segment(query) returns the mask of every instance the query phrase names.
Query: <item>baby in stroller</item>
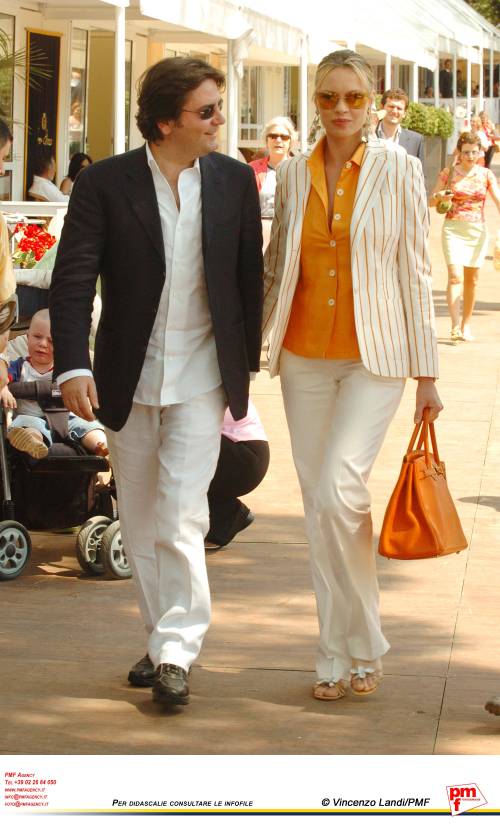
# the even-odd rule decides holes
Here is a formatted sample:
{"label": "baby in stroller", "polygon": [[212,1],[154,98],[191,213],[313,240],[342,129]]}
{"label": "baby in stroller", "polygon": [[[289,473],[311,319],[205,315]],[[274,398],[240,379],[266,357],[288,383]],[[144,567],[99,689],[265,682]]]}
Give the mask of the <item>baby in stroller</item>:
{"label": "baby in stroller", "polygon": [[[36,401],[22,399],[16,400],[6,385],[0,393],[0,399],[4,407],[14,411],[14,417],[7,431],[7,438],[12,446],[36,459],[40,459],[46,457],[52,441],[50,428],[42,410]],[[33,315],[27,335],[28,358],[20,357],[8,363],[9,381],[22,382],[45,380],[52,381],[53,349],[50,331],[50,318],[48,309],[42,309]],[[68,432],[70,439],[80,443],[90,453],[104,457],[108,456],[106,437],[103,426],[97,421],[88,422],[70,412],[68,422]]]}

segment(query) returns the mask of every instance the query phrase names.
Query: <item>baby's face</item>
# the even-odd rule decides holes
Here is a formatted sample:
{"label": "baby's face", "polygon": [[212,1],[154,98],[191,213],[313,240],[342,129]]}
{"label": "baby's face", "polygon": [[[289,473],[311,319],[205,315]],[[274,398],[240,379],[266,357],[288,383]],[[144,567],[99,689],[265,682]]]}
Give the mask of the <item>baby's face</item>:
{"label": "baby's face", "polygon": [[28,351],[32,365],[36,368],[42,367],[45,371],[51,368],[53,363],[53,347],[49,321],[45,321],[40,319],[34,319],[31,323],[27,336],[28,344]]}

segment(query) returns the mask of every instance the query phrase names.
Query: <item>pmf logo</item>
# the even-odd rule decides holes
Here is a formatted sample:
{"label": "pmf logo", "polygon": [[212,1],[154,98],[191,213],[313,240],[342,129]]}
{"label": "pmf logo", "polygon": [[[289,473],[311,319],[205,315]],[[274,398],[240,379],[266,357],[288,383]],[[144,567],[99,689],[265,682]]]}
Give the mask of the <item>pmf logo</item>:
{"label": "pmf logo", "polygon": [[465,785],[447,786],[447,791],[451,815],[455,816],[464,812],[472,810],[485,805],[487,801],[475,783],[470,783]]}

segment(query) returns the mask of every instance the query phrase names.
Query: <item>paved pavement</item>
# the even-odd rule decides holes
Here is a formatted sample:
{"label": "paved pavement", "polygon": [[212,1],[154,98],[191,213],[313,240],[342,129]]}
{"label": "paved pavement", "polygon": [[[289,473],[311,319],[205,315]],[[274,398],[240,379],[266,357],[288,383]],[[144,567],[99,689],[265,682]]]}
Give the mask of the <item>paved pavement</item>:
{"label": "paved pavement", "polygon": [[[440,559],[406,563],[379,559],[383,625],[393,647],[385,659],[385,681],[376,695],[362,699],[351,695],[336,703],[320,703],[311,698],[317,630],[299,493],[291,458],[278,381],[261,373],[252,391],[270,439],[272,466],[262,486],[246,499],[256,516],[254,524],[227,549],[207,554],[213,597],[213,623],[192,676],[192,703],[187,709],[166,714],[151,703],[149,691],[129,687],[125,678],[130,665],[144,654],[145,642],[131,582],[85,577],[75,560],[73,536],[37,534],[30,566],[15,582],[1,583],[1,650],[3,674],[0,686],[1,753],[49,754],[500,754],[500,720],[482,710],[487,697],[500,690],[500,604],[498,599],[500,515],[499,469],[500,465],[500,276],[489,259],[483,267],[473,327],[477,341],[451,345],[445,302],[445,270],[439,240],[441,217],[432,212],[432,255],[442,377],[439,386],[445,408],[438,425],[439,444],[471,548],[466,552]],[[414,383],[409,380],[402,403],[370,479],[375,529],[379,529],[387,497],[393,487],[412,425]],[[487,218],[492,231],[499,223],[495,206],[489,206]]]}

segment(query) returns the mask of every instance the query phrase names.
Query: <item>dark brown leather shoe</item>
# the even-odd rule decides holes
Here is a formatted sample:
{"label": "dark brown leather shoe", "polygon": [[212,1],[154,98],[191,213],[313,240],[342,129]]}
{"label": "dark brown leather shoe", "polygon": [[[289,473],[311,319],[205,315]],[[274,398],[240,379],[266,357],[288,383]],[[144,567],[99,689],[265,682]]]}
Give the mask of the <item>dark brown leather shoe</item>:
{"label": "dark brown leather shoe", "polygon": [[152,687],[155,680],[155,668],[148,654],[146,654],[143,658],[136,663],[129,672],[128,677],[128,681],[133,685],[139,687]]}
{"label": "dark brown leather shoe", "polygon": [[182,668],[176,665],[166,663],[161,665],[156,671],[155,680],[153,686],[153,699],[165,705],[175,705],[179,704],[184,705],[189,703],[188,673]]}

